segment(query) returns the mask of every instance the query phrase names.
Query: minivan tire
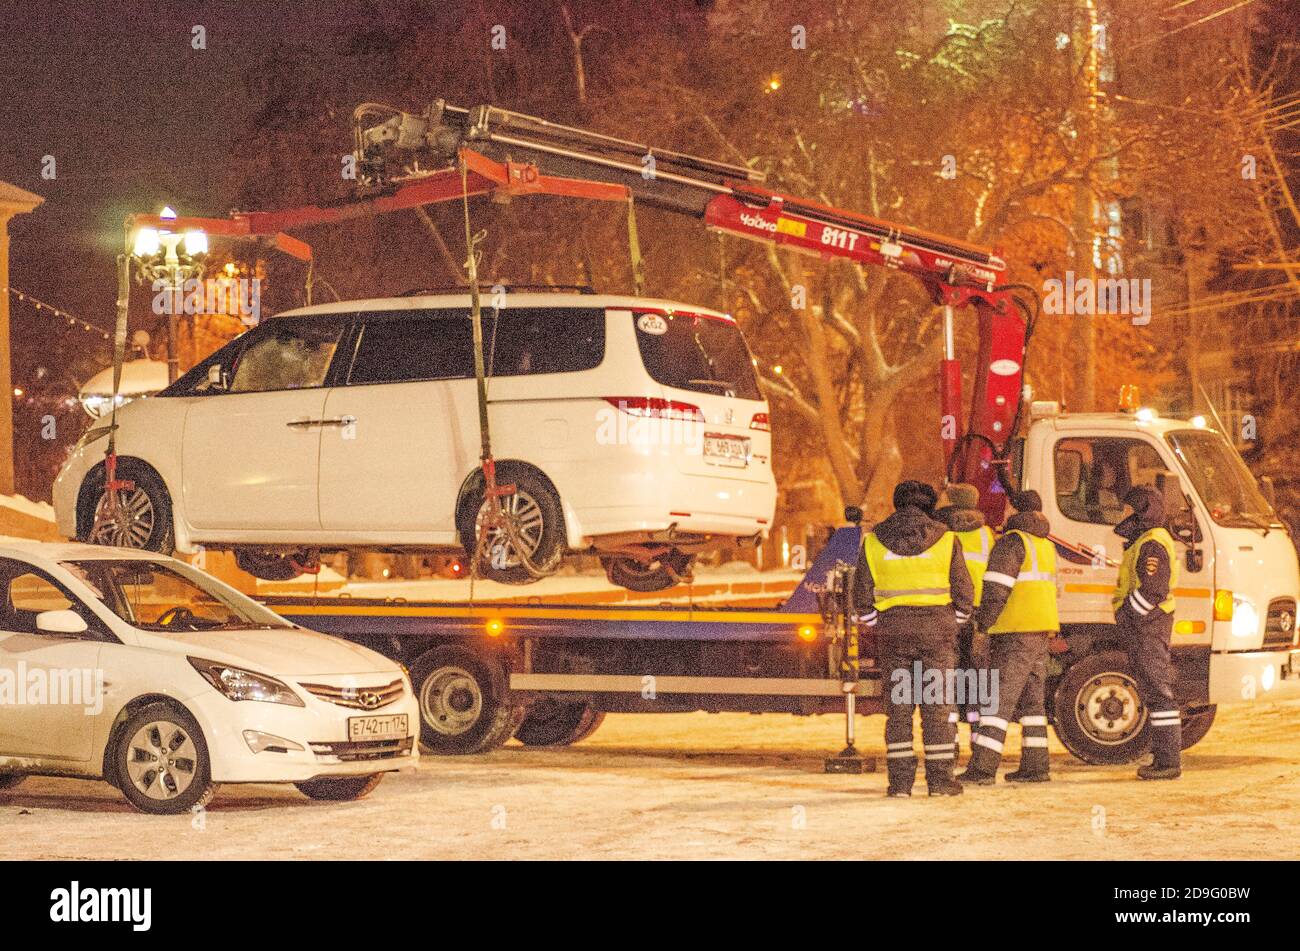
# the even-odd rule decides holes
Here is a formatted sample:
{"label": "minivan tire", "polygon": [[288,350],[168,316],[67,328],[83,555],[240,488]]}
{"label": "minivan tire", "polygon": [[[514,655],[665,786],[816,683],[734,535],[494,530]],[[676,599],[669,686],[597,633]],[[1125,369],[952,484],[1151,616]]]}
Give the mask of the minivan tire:
{"label": "minivan tire", "polygon": [[81,491],[82,500],[78,520],[78,541],[171,554],[174,549],[173,515],[169,495],[163,482],[150,467],[128,459],[118,461],[117,474],[119,479],[134,482],[134,489],[125,492],[125,504],[134,510],[131,517],[141,519],[143,523],[133,528],[106,527],[99,534],[95,532],[96,514],[107,498],[104,489],[105,469],[100,464],[88,476]]}
{"label": "minivan tire", "polygon": [[535,508],[541,519],[541,527],[537,545],[530,558],[540,574],[535,576],[521,564],[494,568],[489,557],[476,566],[472,564],[477,550],[477,518],[484,505],[482,490],[477,491],[462,507],[458,515],[458,527],[462,543],[471,564],[486,579],[509,584],[527,584],[553,573],[559,564],[566,546],[566,529],[561,502],[548,481],[533,470],[503,463],[498,469],[498,484],[514,484],[516,495],[504,497],[513,505]]}
{"label": "minivan tire", "polygon": [[[291,580],[303,574],[302,560],[294,554],[267,552],[246,548],[236,548],[234,554],[237,567],[258,579],[275,582]],[[311,557],[305,553],[298,553],[306,561]]]}
{"label": "minivan tire", "polygon": [[4,791],[12,789],[18,786],[27,778],[26,774],[18,773],[7,773],[5,774],[0,774],[0,791]]}
{"label": "minivan tire", "polygon": [[671,551],[647,563],[625,556],[607,556],[600,559],[612,584],[637,592],[653,592],[667,589],[690,580],[695,556],[678,551]]}

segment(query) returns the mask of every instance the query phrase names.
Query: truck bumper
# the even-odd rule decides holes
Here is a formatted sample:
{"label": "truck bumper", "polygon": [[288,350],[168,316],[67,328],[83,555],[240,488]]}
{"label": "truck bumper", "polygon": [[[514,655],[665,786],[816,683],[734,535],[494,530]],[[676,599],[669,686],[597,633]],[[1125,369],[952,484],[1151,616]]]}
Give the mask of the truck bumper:
{"label": "truck bumper", "polygon": [[1256,651],[1212,654],[1210,660],[1209,695],[1212,704],[1258,701],[1276,701],[1300,698],[1300,649],[1278,651]]}

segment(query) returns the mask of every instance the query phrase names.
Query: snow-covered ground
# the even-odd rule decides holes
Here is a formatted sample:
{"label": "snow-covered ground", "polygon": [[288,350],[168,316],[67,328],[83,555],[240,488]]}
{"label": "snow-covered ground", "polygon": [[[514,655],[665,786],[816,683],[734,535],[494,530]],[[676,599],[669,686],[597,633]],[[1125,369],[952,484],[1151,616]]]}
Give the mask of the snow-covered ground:
{"label": "snow-covered ground", "polygon": [[[1207,739],[1188,753],[1181,781],[1155,784],[1136,781],[1132,767],[1093,767],[1078,763],[1053,742],[1054,781],[1043,786],[976,788],[957,799],[886,800],[884,774],[825,775],[820,758],[842,746],[842,719],[765,715],[611,715],[590,739],[568,749],[526,749],[513,743],[485,757],[425,758],[417,772],[387,777],[371,798],[354,804],[311,803],[286,786],[224,787],[203,817],[153,818],[136,814],[104,783],[37,778],[0,797],[0,858],[193,859],[276,858],[855,858],[1049,858],[1062,859],[1293,858],[1294,819],[1300,808],[1300,703],[1226,709]],[[864,749],[883,758],[882,717],[861,720]]]}

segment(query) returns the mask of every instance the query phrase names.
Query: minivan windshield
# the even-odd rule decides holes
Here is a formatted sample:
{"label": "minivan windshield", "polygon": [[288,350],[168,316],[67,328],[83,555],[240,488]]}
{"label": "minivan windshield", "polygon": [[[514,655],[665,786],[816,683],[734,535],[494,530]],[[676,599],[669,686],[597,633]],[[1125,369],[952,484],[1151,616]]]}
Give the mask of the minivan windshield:
{"label": "minivan windshield", "polygon": [[739,328],[728,320],[690,314],[634,313],[637,342],[644,365],[653,379],[662,385],[697,392],[754,400],[762,400],[752,359]]}
{"label": "minivan windshield", "polygon": [[200,572],[187,566],[140,559],[89,559],[61,562],[63,566],[89,587],[99,600],[121,619],[143,630],[165,633],[220,630],[289,629],[293,626],[250,599],[221,588]]}
{"label": "minivan windshield", "polygon": [[1270,527],[1278,524],[1277,517],[1259,489],[1252,474],[1221,434],[1207,430],[1179,430],[1167,434],[1165,438],[1174,451],[1188,477],[1216,523],[1231,527]]}

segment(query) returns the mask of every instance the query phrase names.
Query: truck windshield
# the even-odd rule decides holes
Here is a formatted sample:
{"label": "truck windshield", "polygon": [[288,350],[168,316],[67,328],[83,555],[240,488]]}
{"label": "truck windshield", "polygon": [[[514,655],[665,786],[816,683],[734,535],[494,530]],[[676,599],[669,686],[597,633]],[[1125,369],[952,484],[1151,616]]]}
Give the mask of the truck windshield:
{"label": "truck windshield", "polygon": [[1277,517],[1259,489],[1252,474],[1220,433],[1204,430],[1181,430],[1169,433],[1165,437],[1181,463],[1184,471],[1216,523],[1231,527],[1270,527],[1278,524]]}
{"label": "truck windshield", "polygon": [[186,566],[139,559],[89,559],[62,562],[63,566],[75,575],[117,616],[143,630],[165,633],[205,631],[290,628],[290,624],[251,600],[219,587],[203,574]]}

